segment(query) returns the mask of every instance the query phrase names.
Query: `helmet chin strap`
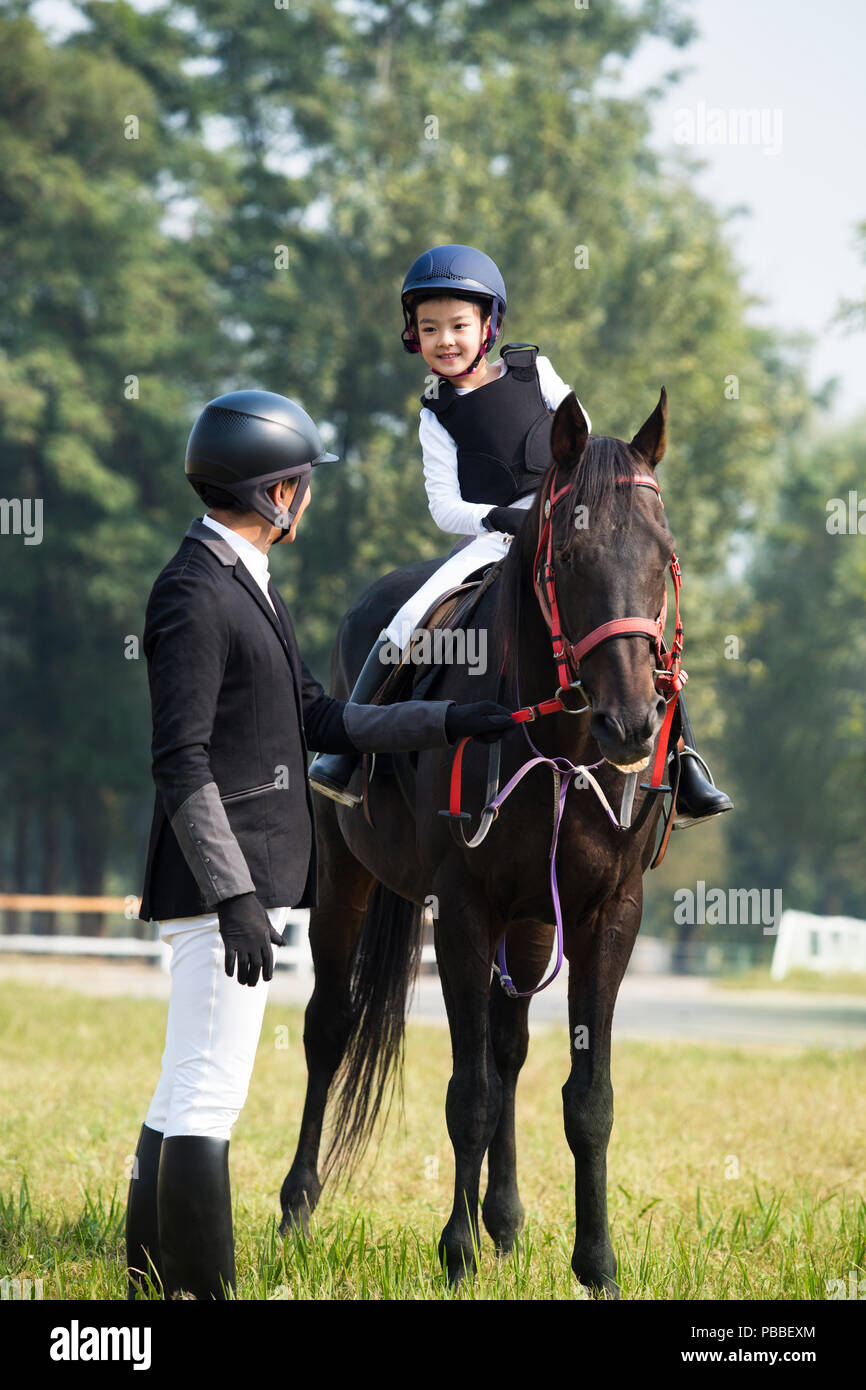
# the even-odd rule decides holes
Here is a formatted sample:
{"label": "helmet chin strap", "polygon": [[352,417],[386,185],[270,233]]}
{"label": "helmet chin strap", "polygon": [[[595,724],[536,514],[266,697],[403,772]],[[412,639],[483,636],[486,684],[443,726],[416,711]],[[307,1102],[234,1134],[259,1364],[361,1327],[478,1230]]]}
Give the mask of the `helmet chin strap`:
{"label": "helmet chin strap", "polygon": [[287,511],[276,507],[272,523],[283,533],[273,544],[281,544],[287,540],[304,498],[308,490],[311,469],[308,469],[299,476],[298,483],[291,501],[291,505]]}
{"label": "helmet chin strap", "polygon": [[[308,463],[288,472],[282,471],[240,483],[220,484],[230,493],[269,523],[286,534],[291,530],[309,486],[312,465]],[[295,476],[299,481],[288,509],[279,507],[269,494],[268,489],[273,484]]]}

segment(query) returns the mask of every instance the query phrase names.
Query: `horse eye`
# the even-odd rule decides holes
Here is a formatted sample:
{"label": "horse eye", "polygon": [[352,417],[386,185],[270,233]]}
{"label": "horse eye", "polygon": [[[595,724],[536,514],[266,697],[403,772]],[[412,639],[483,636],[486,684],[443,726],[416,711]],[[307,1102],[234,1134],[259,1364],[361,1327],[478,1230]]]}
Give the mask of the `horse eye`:
{"label": "horse eye", "polygon": [[573,546],[571,547],[554,547],[553,556],[556,563],[574,570],[578,569],[582,564],[581,557]]}

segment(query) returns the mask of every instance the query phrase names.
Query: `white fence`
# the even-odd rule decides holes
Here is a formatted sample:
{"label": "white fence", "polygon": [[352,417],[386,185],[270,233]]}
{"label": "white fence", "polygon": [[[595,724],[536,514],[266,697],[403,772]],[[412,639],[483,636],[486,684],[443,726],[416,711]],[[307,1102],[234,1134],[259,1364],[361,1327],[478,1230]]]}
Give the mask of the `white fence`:
{"label": "white fence", "polygon": [[823,917],[793,910],[787,910],[782,913],[771,967],[771,978],[781,981],[793,969],[803,969],[826,973],[839,972],[866,973],[866,921],[844,917]]}
{"label": "white fence", "polygon": [[[166,972],[169,968],[171,949],[167,943],[158,939],[146,939],[123,936],[98,936],[18,933],[0,936],[0,954],[46,955],[110,959],[136,959],[156,965]],[[309,941],[309,911],[305,909],[290,912],[287,920],[288,934],[287,945],[274,950],[275,968],[293,970],[299,978],[307,977],[312,981],[313,965]],[[432,945],[424,945],[422,952],[422,964],[436,964],[435,951]]]}
{"label": "white fence", "polygon": [[[781,981],[793,968],[818,971],[866,973],[866,922],[850,918],[826,918],[787,909],[781,916],[771,968],[772,979]],[[0,934],[0,953],[146,960],[167,971],[171,953],[169,945],[159,940],[119,936],[97,936],[46,934]],[[308,936],[309,911],[300,909],[289,912],[287,945],[274,951],[276,970],[291,970],[298,978],[312,980],[313,968]],[[630,969],[632,975],[667,973],[671,968],[671,943],[638,936]],[[701,958],[689,962],[692,969],[704,974],[709,963],[722,970],[724,961],[710,962]],[[436,959],[432,944],[423,946],[422,964],[435,967]],[[735,961],[737,969],[754,964],[753,960]],[[712,948],[702,944],[692,950],[706,952]]]}

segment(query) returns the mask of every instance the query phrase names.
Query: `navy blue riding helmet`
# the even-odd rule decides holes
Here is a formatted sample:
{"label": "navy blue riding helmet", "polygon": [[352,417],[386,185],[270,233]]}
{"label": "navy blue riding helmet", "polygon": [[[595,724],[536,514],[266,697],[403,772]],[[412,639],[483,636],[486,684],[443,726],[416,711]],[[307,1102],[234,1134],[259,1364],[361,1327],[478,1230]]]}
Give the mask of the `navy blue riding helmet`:
{"label": "navy blue riding helmet", "polygon": [[482,358],[496,342],[506,312],[506,291],[503,278],[494,261],[484,253],[474,248],[458,244],[446,244],[429,249],[415,260],[404,279],[401,294],[405,327],[401,336],[405,350],[410,353],[420,353],[420,344],[412,323],[411,302],[424,290],[438,291],[451,290],[456,298],[464,298],[490,305],[490,324],[477,356],[468,371],[475,371]]}

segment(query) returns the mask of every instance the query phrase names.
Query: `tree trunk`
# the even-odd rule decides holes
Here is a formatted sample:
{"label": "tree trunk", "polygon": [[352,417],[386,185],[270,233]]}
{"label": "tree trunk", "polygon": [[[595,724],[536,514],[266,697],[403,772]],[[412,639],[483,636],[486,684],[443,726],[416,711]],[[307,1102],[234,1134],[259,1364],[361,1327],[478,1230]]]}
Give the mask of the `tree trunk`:
{"label": "tree trunk", "polygon": [[690,974],[695,973],[695,956],[693,939],[696,929],[696,923],[683,923],[678,925],[672,956],[671,968],[673,974]]}
{"label": "tree trunk", "polygon": [[[22,893],[27,891],[28,879],[31,806],[23,797],[16,807],[15,827],[12,860],[12,869],[10,891],[14,893]],[[21,912],[10,909],[5,912],[5,933],[14,934],[22,932]]]}
{"label": "tree trunk", "polygon": [[[56,805],[47,804],[42,815],[42,870],[39,891],[47,895],[53,895],[57,893],[59,879],[60,847],[58,819]],[[33,914],[32,931],[39,934],[55,934],[57,927],[57,916],[52,912]]]}
{"label": "tree trunk", "polygon": [[[102,790],[95,787],[88,787],[83,789],[77,808],[75,835],[75,854],[77,890],[80,895],[88,896],[101,895],[104,889],[107,843],[107,820]],[[78,913],[78,935],[104,935],[106,919],[103,914]]]}

